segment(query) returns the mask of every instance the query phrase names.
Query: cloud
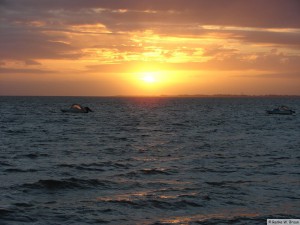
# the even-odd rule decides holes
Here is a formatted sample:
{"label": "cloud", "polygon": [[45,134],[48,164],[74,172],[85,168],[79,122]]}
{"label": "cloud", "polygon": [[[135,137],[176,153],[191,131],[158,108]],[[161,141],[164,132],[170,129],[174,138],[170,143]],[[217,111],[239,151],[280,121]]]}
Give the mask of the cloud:
{"label": "cloud", "polygon": [[[263,44],[270,48],[282,48],[299,49],[300,43],[300,0],[211,0],[124,0],[120,1],[106,0],[50,0],[14,0],[6,1],[0,0],[1,25],[0,48],[0,60],[23,60],[28,66],[36,64],[38,60],[49,59],[66,59],[73,60],[86,59],[99,60],[102,64],[109,63],[118,63],[141,60],[154,60],[181,66],[190,65],[195,69],[220,70],[258,69],[267,70],[299,70],[299,53],[289,54],[284,54],[265,52],[266,48],[256,46],[257,50],[244,50],[248,44]],[[180,58],[184,63],[178,62]]]}
{"label": "cloud", "polygon": [[278,53],[276,52],[250,54],[237,54],[239,53],[234,54],[221,58],[216,57],[206,62],[196,64],[198,69],[209,70],[218,70],[223,71],[221,70],[234,71],[250,70],[265,71],[279,71],[284,72],[288,71],[291,72],[296,73],[300,71],[300,56],[294,56],[286,55],[282,53]]}
{"label": "cloud", "polygon": [[71,44],[66,43],[68,37],[63,37],[52,35],[48,35],[38,30],[30,28],[13,26],[9,27],[2,28],[2,33],[0,37],[0,59],[5,59],[24,60],[28,62],[33,59],[76,59],[81,56],[80,49],[70,45]]}
{"label": "cloud", "polygon": [[28,59],[24,61],[25,65],[42,65],[42,64],[38,62],[33,60]]}
{"label": "cloud", "polygon": [[239,77],[246,78],[244,77],[251,78],[255,78],[253,79],[261,78],[266,79],[264,78],[271,79],[300,79],[300,73],[298,72],[294,72],[288,73],[282,72],[280,73],[268,73],[260,74],[253,76],[253,75],[251,76],[247,75],[249,76],[243,75],[237,77]]}
{"label": "cloud", "polygon": [[[256,27],[269,27],[277,28],[281,27],[300,28],[300,2],[296,0],[253,0],[249,1],[245,0],[211,0],[213,1],[201,0],[129,0],[116,1],[108,0],[90,0],[86,1],[78,0],[50,0],[29,0],[25,1],[11,0],[5,5],[8,9],[17,11],[20,13],[28,11],[37,12],[37,16],[44,12],[49,15],[61,12],[64,14],[55,14],[62,19],[72,14],[79,12],[89,16],[88,18],[96,19],[93,16],[97,15],[99,20],[104,21],[106,25],[113,25],[109,21],[116,22],[133,23],[154,21],[167,22],[208,24],[209,25],[239,26]],[[104,8],[106,11],[99,10]],[[155,12],[153,13],[144,13],[146,12]]]}
{"label": "cloud", "polygon": [[293,56],[285,55],[276,51],[273,51],[268,53],[246,54],[241,54],[224,51],[223,55],[219,52],[217,56],[213,51],[211,53],[214,57],[205,62],[184,62],[180,63],[164,62],[148,62],[140,61],[122,62],[114,64],[105,64],[91,65],[87,66],[85,72],[90,73],[111,73],[111,74],[118,73],[130,73],[138,71],[139,69],[143,71],[177,71],[222,71],[259,71],[257,72],[265,71],[264,74],[286,74],[290,74],[286,77],[300,77],[300,56]]}
{"label": "cloud", "polygon": [[[24,1],[12,0],[2,2],[1,15],[1,23],[5,25],[1,32],[10,39],[0,39],[3,46],[10,45],[9,41],[12,37],[11,43],[17,35],[19,39],[23,36],[29,40],[28,45],[37,51],[31,57],[62,58],[79,58],[80,54],[71,43],[71,34],[93,35],[110,34],[117,35],[132,32],[151,30],[160,36],[176,36],[180,37],[189,36],[195,37],[210,36],[218,38],[227,38],[256,43],[268,43],[288,46],[293,48],[299,44],[300,37],[300,2],[296,0],[218,0],[209,1],[205,0],[124,0],[120,1],[102,0],[90,0],[86,1],[78,0],[71,1],[67,0],[29,0]],[[96,25],[102,23],[103,29],[87,30],[73,29],[72,26]],[[284,32],[276,32],[268,30],[264,30],[260,28],[297,28],[297,32],[290,31]],[[22,40],[16,40],[18,50],[26,49],[26,43],[22,44]],[[206,29],[204,25],[219,26],[215,29]],[[251,30],[239,30],[239,27],[255,28]],[[53,33],[60,33],[61,37],[54,37]],[[237,29],[223,29],[227,27],[234,27]],[[50,46],[50,49],[45,49],[45,46]],[[60,47],[62,51],[58,51]]]}
{"label": "cloud", "polygon": [[235,38],[237,39],[248,42],[255,43],[266,43],[276,45],[286,45],[287,47],[296,48],[294,47],[299,48],[300,46],[300,30],[292,31],[265,31],[258,30],[254,31],[233,31],[233,35],[238,36],[240,36]]}
{"label": "cloud", "polygon": [[10,68],[0,68],[0,73],[3,74],[43,74],[48,73],[46,74],[53,73],[57,73],[57,71],[50,70],[34,69],[28,69],[24,68],[20,69]]}
{"label": "cloud", "polygon": [[270,51],[272,52],[243,53],[232,50],[215,50],[216,53],[212,52],[212,58],[205,62],[197,62],[187,63],[183,65],[177,64],[177,69],[184,68],[188,70],[218,71],[269,71],[281,73],[290,73],[299,74],[300,68],[300,56],[291,55],[282,53],[275,50]]}

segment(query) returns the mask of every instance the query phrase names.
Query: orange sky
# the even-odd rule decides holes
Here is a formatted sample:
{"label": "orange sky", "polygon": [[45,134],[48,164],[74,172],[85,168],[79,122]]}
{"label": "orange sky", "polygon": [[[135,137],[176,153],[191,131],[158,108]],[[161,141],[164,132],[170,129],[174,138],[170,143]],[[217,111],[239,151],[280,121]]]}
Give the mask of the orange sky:
{"label": "orange sky", "polygon": [[238,94],[261,95],[267,94],[300,95],[300,0],[294,0],[132,0],[25,0],[0,0],[0,95],[64,95],[87,96],[136,95],[227,94]]}

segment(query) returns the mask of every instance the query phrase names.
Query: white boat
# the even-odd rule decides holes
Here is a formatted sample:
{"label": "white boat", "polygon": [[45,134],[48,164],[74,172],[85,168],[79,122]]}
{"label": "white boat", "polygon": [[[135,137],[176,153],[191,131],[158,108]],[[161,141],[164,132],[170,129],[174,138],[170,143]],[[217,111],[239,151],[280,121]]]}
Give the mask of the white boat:
{"label": "white boat", "polygon": [[83,113],[94,112],[88,107],[84,107],[79,104],[74,104],[68,109],[62,109],[60,110],[64,113]]}
{"label": "white boat", "polygon": [[286,106],[281,106],[272,110],[268,110],[266,111],[268,114],[272,114],[287,115],[291,115],[295,113],[295,112],[296,111],[292,110]]}

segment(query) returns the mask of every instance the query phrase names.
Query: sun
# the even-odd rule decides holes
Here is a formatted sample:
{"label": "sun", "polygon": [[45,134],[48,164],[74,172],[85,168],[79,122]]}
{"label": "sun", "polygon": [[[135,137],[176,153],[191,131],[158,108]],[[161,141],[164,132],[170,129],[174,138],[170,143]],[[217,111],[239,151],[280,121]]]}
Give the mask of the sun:
{"label": "sun", "polygon": [[150,83],[148,84],[152,83],[155,83],[157,80],[155,76],[152,72],[144,72],[142,75],[142,80],[146,83]]}

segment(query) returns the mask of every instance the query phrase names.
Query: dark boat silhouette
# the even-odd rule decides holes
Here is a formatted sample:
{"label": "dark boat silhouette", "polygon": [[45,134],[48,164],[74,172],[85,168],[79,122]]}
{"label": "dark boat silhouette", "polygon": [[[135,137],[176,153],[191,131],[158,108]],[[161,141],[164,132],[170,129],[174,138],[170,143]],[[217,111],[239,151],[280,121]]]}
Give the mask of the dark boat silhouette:
{"label": "dark boat silhouette", "polygon": [[295,111],[290,109],[289,107],[285,106],[281,106],[272,110],[268,110],[266,111],[268,114],[272,114],[287,115],[291,115],[295,113]]}
{"label": "dark boat silhouette", "polygon": [[88,107],[84,107],[79,104],[74,104],[68,109],[62,109],[60,110],[64,113],[83,113],[94,112]]}

